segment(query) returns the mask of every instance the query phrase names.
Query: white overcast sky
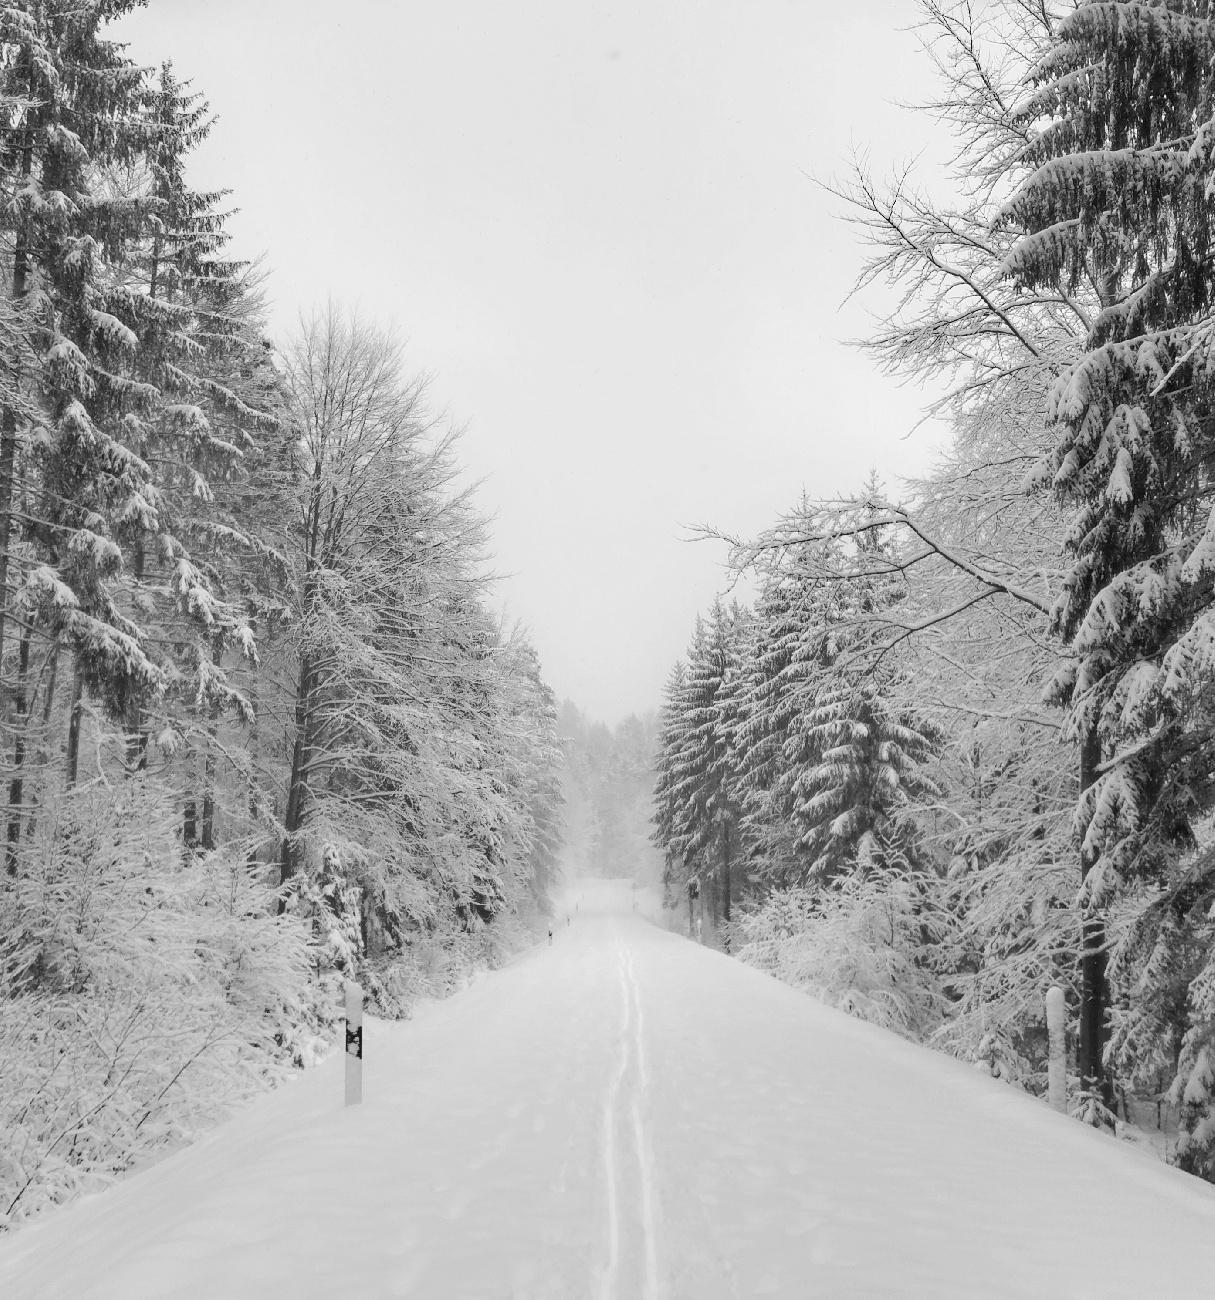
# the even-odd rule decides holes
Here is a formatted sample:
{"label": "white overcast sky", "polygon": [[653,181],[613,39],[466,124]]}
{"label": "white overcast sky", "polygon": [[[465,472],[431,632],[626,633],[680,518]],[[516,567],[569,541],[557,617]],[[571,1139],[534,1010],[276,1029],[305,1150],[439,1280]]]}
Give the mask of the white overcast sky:
{"label": "white overcast sky", "polygon": [[289,332],[298,313],[333,294],[403,332],[410,368],[431,373],[433,403],[469,429],[462,453],[494,521],[500,600],[529,627],[554,690],[607,723],[657,706],[666,675],[724,578],[721,550],[684,540],[686,524],[710,523],[745,534],[761,529],[800,495],[853,490],[873,465],[891,482],[926,465],[935,435],[911,432],[923,395],[883,377],[844,341],[866,330],[864,306],[840,307],[861,260],[854,234],[808,177],[843,173],[852,148],[866,150],[880,173],[923,150],[931,123],[896,104],[930,97],[930,73],[913,33],[915,0],[638,0],[609,4],[556,0],[155,0],[117,28],[139,61],[168,59],[208,97],[220,120],[191,167],[192,184],[233,189],[235,252],[268,255],[275,333]]}

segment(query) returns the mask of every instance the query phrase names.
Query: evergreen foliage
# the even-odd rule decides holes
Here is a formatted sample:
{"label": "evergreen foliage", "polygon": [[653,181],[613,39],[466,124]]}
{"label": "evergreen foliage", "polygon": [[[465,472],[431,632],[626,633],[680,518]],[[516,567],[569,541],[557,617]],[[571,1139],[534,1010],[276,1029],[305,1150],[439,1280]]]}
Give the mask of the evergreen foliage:
{"label": "evergreen foliage", "polygon": [[[1177,977],[1191,967],[1215,880],[1194,861],[1195,829],[1214,801],[1209,639],[1211,584],[1206,541],[1211,513],[1209,356],[1212,133],[1211,17],[1206,4],[1090,3],[1065,16],[1033,74],[1034,89],[1018,112],[1042,124],[1024,158],[1028,173],[1001,213],[1019,236],[1005,263],[1008,274],[1032,289],[1084,290],[1095,304],[1081,353],[1057,378],[1046,411],[1055,439],[1032,476],[1073,512],[1065,547],[1067,566],[1054,612],[1055,626],[1075,656],[1052,682],[1052,695],[1066,706],[1069,731],[1096,759],[1076,811],[1076,828],[1083,838],[1084,900],[1095,917],[1135,887],[1150,895],[1117,956],[1119,978],[1142,985],[1147,996],[1120,1028],[1114,1045],[1132,1077],[1151,1061],[1124,1049],[1141,1038],[1140,1016],[1158,1022],[1160,998],[1176,1003]],[[1187,1109],[1180,1159],[1190,1167],[1207,1166],[1213,1149],[1197,1116],[1206,1070],[1199,1047],[1179,1065]],[[1184,1041],[1197,1045],[1208,1031],[1197,1025]]]}
{"label": "evergreen foliage", "polygon": [[165,65],[141,69],[105,33],[137,0],[19,0],[0,9],[0,736],[7,810],[0,904],[0,1229],[179,1144],[249,1093],[326,1051],[345,976],[358,976],[381,1013],[404,1016],[418,994],[444,994],[529,940],[558,875],[562,762],[554,702],[526,635],[503,628],[490,608],[486,526],[457,482],[457,439],[426,414],[423,383],[407,376],[392,338],[330,305],[280,345],[266,336],[260,271],[227,255],[226,192],[197,192],[187,181],[190,155],[211,129],[207,101]]}
{"label": "evergreen foliage", "polygon": [[[905,170],[883,185],[858,163],[849,182],[832,187],[868,247],[858,286],[893,283],[897,299],[865,345],[885,369],[932,384],[931,413],[951,423],[952,441],[933,470],[892,500],[872,480],[856,498],[803,501],[754,542],[734,542],[736,567],[757,579],[755,612],[732,690],[724,782],[740,793],[747,873],[758,888],[740,926],[744,957],[850,1011],[936,1044],[1021,1087],[1045,1089],[1044,992],[1061,985],[1071,1008],[1072,1111],[1096,1124],[1135,1123],[1149,1102],[1179,1128],[1174,1158],[1182,1168],[1215,1178],[1215,1023],[1212,1019],[1212,772],[1210,390],[1213,15],[1201,0],[1086,1],[1059,9],[1004,0],[985,6],[924,0],[922,34],[943,90],[928,110],[951,127],[958,145],[945,189],[918,190]],[[695,802],[673,779],[695,738],[686,676],[674,676],[667,693],[655,835],[678,862],[680,818]]]}
{"label": "evergreen foliage", "polygon": [[717,599],[706,620],[698,619],[686,662],[673,675],[660,720],[660,740],[655,791],[655,841],[665,857],[664,883],[668,904],[676,906],[691,876],[711,892],[715,914],[719,898],[723,921],[729,922],[738,885],[732,873],[739,849],[742,805],[732,757],[732,737],[739,720],[740,672],[750,631],[750,615],[736,604],[730,606]]}

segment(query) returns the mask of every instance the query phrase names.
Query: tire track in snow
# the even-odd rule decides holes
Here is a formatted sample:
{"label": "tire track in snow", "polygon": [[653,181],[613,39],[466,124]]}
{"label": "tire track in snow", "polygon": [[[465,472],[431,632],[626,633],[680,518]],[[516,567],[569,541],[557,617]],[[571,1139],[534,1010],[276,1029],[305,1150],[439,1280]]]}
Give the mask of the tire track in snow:
{"label": "tire track in snow", "polygon": [[623,1019],[620,1035],[620,1058],[619,1065],[605,1099],[603,1119],[603,1160],[607,1197],[607,1261],[602,1280],[601,1300],[616,1300],[620,1255],[619,1171],[617,1165],[617,1134],[616,1113],[620,1094],[629,1063],[631,1003],[621,947],[620,977],[624,994]]}
{"label": "tire track in snow", "polygon": [[642,1010],[631,955],[625,954],[628,990],[632,1001],[635,1058],[637,1066],[637,1078],[631,1101],[631,1109],[640,1183],[640,1203],[644,1256],[644,1279],[643,1300],[658,1300],[657,1231],[654,1190],[653,1155],[640,1107],[649,1084],[644,1051]]}
{"label": "tire track in snow", "polygon": [[[642,1034],[643,1022],[639,995],[631,958],[623,943],[618,943],[618,964],[622,996],[619,1062],[605,1098],[602,1128],[602,1154],[606,1191],[607,1221],[607,1260],[601,1281],[601,1300],[659,1300],[657,1253],[657,1226],[653,1155],[642,1111],[643,1098],[649,1084]],[[630,1205],[636,1213],[625,1216],[622,1209]]]}

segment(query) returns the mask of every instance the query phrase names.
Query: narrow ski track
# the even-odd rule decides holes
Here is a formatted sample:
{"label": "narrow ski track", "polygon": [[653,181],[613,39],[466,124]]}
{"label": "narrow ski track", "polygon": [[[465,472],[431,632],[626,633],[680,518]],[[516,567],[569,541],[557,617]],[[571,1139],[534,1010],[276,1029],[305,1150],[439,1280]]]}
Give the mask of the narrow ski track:
{"label": "narrow ski track", "polygon": [[600,1300],[660,1300],[659,1288],[656,1198],[652,1148],[645,1113],[647,1078],[640,995],[629,949],[617,940],[617,962],[621,994],[618,1064],[604,1101],[602,1154],[606,1204],[606,1262],[600,1281]]}

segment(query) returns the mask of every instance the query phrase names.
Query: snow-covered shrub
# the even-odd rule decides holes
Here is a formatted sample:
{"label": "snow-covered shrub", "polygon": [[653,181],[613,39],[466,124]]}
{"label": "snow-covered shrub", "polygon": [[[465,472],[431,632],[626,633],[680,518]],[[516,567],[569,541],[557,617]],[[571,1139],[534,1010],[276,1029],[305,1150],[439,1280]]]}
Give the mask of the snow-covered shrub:
{"label": "snow-covered shrub", "polygon": [[740,959],[810,993],[831,1006],[914,1039],[925,1039],[944,1020],[947,1002],[930,959],[947,921],[935,908],[920,876],[877,864],[869,870],[845,876],[835,888],[796,887],[775,891],[756,909],[743,916],[736,927]]}
{"label": "snow-covered shrub", "polygon": [[377,1013],[389,1018],[409,1018],[412,1005],[419,998],[445,998],[469,986],[482,971],[496,969],[515,954],[536,943],[539,932],[531,917],[502,912],[489,925],[477,923],[471,929],[413,935],[400,949],[367,958],[360,971]]}
{"label": "snow-covered shrub", "polygon": [[44,806],[20,876],[0,891],[0,1133],[0,1228],[95,1185],[181,1142],[294,1063],[306,1064],[322,1046],[329,1016],[309,980],[310,950],[307,929],[290,916],[277,916],[275,895],[235,850],[183,858],[172,798],[152,780],[133,776],[114,788],[97,786]]}
{"label": "snow-covered shrub", "polygon": [[1124,997],[1114,1009],[1111,1057],[1124,1068],[1131,1085],[1150,1094],[1161,1080],[1171,1080],[1165,1097],[1177,1109],[1178,1141],[1170,1160],[1186,1171],[1215,1182],[1215,878],[1209,846],[1165,889],[1143,891],[1122,910],[1123,934],[1114,950],[1111,970]]}

